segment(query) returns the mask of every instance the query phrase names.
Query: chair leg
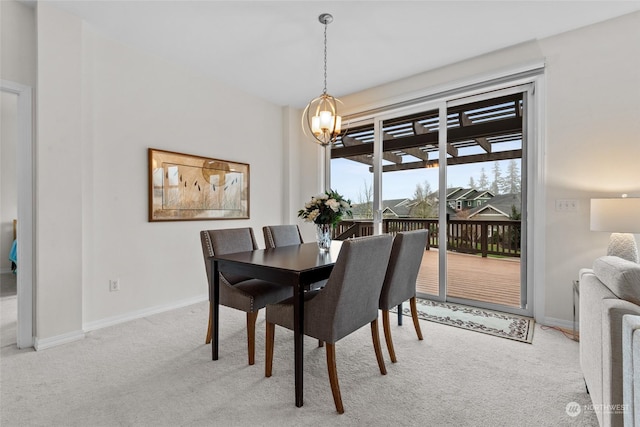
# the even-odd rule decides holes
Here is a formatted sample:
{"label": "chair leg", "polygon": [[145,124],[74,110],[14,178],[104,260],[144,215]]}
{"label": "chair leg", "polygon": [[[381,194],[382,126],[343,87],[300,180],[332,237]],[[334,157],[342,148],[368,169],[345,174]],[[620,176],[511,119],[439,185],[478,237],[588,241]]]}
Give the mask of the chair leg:
{"label": "chair leg", "polygon": [[249,365],[254,365],[255,361],[255,329],[258,312],[247,312],[246,317],[247,327],[248,349],[248,357]]}
{"label": "chair leg", "polygon": [[267,322],[266,325],[266,339],[265,346],[266,350],[265,361],[265,377],[272,377],[272,369],[274,349],[274,344],[275,324]]}
{"label": "chair leg", "polygon": [[396,363],[397,361],[392,340],[390,325],[389,310],[383,310],[382,313],[383,325],[383,329],[386,343],[387,347],[392,363]]}
{"label": "chair leg", "polygon": [[330,383],[333,397],[337,412],[342,415],[344,412],[338,380],[337,373],[335,355],[335,343],[326,343],[326,351],[327,365]]}
{"label": "chair leg", "polygon": [[322,340],[318,340],[318,347],[322,347],[324,346],[324,342]]}
{"label": "chair leg", "polygon": [[416,298],[415,296],[410,299],[410,305],[414,326],[419,340],[423,340],[423,338],[419,322],[418,314],[417,313]]}
{"label": "chair leg", "polygon": [[380,343],[378,327],[378,323],[377,318],[371,322],[371,329],[374,348],[376,356],[380,371],[382,375],[386,375],[387,373],[382,354]]}
{"label": "chair leg", "polygon": [[208,326],[205,343],[210,344],[212,339],[212,335],[213,311],[213,304],[214,303],[210,302],[209,307],[209,315]]}

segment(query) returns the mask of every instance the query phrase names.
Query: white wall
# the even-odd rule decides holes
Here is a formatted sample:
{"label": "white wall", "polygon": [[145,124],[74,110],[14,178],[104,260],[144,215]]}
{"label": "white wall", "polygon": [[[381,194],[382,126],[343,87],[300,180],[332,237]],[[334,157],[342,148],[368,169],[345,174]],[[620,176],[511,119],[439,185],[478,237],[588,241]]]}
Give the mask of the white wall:
{"label": "white wall", "polygon": [[[578,268],[590,266],[594,259],[606,251],[608,234],[589,232],[589,199],[593,197],[614,196],[624,192],[640,197],[640,102],[640,12],[539,41],[533,41],[341,98],[350,114],[370,105],[385,105],[398,98],[406,98],[417,92],[448,85],[456,81],[515,67],[531,61],[545,60],[546,102],[546,132],[543,136],[546,152],[544,185],[546,194],[545,206],[546,228],[537,230],[538,243],[543,245],[545,261],[544,282],[534,284],[544,295],[543,322],[569,326],[572,318],[572,280],[577,278]],[[555,199],[578,199],[580,209],[574,213],[555,212]]]}
{"label": "white wall", "polygon": [[[38,161],[39,182],[38,308],[38,337],[46,339],[114,322],[147,311],[206,298],[208,292],[199,236],[200,229],[253,226],[260,245],[264,247],[261,230],[262,225],[282,222],[284,177],[283,154],[283,109],[227,87],[147,54],[105,38],[74,17],[46,4],[38,4],[39,120]],[[196,221],[165,223],[148,223],[147,152],[148,147],[250,163],[250,220]],[[121,291],[108,292],[109,279],[120,278]]]}

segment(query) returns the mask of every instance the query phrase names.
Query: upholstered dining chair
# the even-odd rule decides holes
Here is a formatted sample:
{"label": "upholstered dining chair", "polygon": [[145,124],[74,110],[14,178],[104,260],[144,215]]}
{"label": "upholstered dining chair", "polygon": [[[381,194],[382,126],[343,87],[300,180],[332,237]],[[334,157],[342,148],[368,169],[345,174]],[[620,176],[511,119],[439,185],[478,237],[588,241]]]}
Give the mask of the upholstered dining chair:
{"label": "upholstered dining chair", "polygon": [[[335,342],[370,323],[373,343],[380,372],[385,376],[386,370],[380,346],[378,327],[378,301],[383,282],[392,245],[392,238],[389,234],[351,239],[344,241],[334,267],[325,287],[320,290],[306,292],[304,296],[304,334],[325,342],[328,374],[336,410],[340,415],[344,412],[338,380],[335,356]],[[276,324],[293,330],[293,299],[291,298],[276,304],[268,304],[266,310],[267,327],[266,332],[266,353],[265,376],[270,377],[272,373],[275,328]]]}
{"label": "upholstered dining chair", "polygon": [[302,244],[303,240],[298,225],[278,225],[264,226],[263,231],[266,248],[273,248],[283,246]]}
{"label": "upholstered dining chair", "polygon": [[[265,245],[267,249],[283,246],[296,245],[304,243],[298,225],[292,224],[294,225],[278,225],[264,226],[263,230]],[[323,287],[326,283],[326,279],[321,281],[311,284],[308,290],[318,289]],[[318,344],[322,347],[322,342]]]}
{"label": "upholstered dining chair", "polygon": [[[250,366],[255,363],[255,327],[258,311],[269,303],[274,303],[293,296],[293,289],[289,286],[276,284],[244,276],[220,273],[220,279],[219,304],[246,312],[248,351],[248,361]],[[205,230],[200,233],[207,277],[210,283],[212,273],[209,259],[216,254],[224,254],[254,250],[258,248],[252,228],[237,228],[233,229]],[[207,344],[211,342],[213,315],[211,302],[210,304],[208,328],[206,339]]]}
{"label": "upholstered dining chair", "polygon": [[423,340],[417,314],[416,299],[416,282],[428,237],[428,229],[419,230],[397,233],[394,239],[390,257],[379,301],[379,307],[383,314],[383,327],[385,339],[392,363],[397,361],[392,341],[389,316],[389,309],[398,305],[399,310],[402,302],[410,299],[410,307],[414,326],[419,340]]}

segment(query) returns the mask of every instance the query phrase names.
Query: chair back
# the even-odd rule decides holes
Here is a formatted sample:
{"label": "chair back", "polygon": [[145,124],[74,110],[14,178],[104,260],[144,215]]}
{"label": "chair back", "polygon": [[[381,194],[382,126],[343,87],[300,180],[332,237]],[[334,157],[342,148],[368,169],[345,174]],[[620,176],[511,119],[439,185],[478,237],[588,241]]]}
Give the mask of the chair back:
{"label": "chair back", "polygon": [[[212,230],[205,230],[200,232],[201,242],[208,281],[211,281],[211,267],[209,259],[216,254],[221,255],[238,252],[250,251],[258,248],[252,228],[249,227],[245,228],[226,229]],[[221,278],[232,285],[242,281],[250,279],[250,277],[220,273]]]}
{"label": "chair back", "polygon": [[403,232],[399,232],[395,237],[380,297],[379,308],[383,310],[387,310],[415,296],[416,290],[416,282],[422,260],[426,246],[428,235],[428,230],[422,229],[413,231]]}
{"label": "chair back", "polygon": [[378,318],[378,302],[387,266],[392,244],[392,235],[378,235],[344,240],[338,258],[325,287],[319,294],[305,305],[305,330],[309,335],[329,343],[333,343]]}
{"label": "chair back", "polygon": [[267,249],[273,248],[281,246],[295,245],[303,243],[303,240],[298,225],[274,225],[272,226],[264,226],[263,229],[265,244]]}

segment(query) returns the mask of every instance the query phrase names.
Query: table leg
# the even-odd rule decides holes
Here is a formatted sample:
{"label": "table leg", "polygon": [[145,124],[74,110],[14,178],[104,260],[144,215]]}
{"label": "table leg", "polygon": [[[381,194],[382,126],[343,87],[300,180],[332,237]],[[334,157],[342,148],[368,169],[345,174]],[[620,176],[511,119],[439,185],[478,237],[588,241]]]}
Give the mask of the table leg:
{"label": "table leg", "polygon": [[212,261],[212,280],[210,284],[211,287],[210,294],[213,300],[209,303],[212,304],[213,327],[211,345],[212,343],[212,360],[218,360],[218,351],[219,329],[219,287],[220,285],[219,280],[218,261]]}
{"label": "table leg", "polygon": [[294,287],[294,348],[295,370],[295,401],[296,407],[303,407],[303,351],[304,329],[304,293],[301,286]]}

